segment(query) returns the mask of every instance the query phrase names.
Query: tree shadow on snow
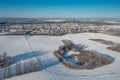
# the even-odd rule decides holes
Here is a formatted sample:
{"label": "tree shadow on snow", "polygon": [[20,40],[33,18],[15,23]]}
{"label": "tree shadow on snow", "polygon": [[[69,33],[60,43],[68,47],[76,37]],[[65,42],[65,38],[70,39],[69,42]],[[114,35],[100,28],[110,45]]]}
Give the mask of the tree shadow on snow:
{"label": "tree shadow on snow", "polygon": [[32,51],[34,52],[29,52],[18,55],[17,55],[13,57],[12,56],[11,64],[14,64],[22,60],[24,60],[32,58],[36,56],[41,56],[49,52],[50,51],[44,51],[46,52],[42,51]]}
{"label": "tree shadow on snow", "polygon": [[[36,57],[40,59],[43,55],[47,54],[51,51],[32,51],[34,52],[29,52],[18,55],[17,55],[13,57],[12,58],[10,65],[11,63],[11,65],[16,63],[20,61],[30,59]],[[41,60],[41,69],[39,70],[41,70],[51,67],[60,63],[61,62],[54,57],[52,58],[47,57],[45,60]],[[52,53],[51,52],[51,54],[52,54]],[[44,55],[44,57],[45,57],[45,56]]]}
{"label": "tree shadow on snow", "polygon": [[47,68],[51,67],[60,63],[60,61],[54,58],[52,58],[42,61],[42,70]]}

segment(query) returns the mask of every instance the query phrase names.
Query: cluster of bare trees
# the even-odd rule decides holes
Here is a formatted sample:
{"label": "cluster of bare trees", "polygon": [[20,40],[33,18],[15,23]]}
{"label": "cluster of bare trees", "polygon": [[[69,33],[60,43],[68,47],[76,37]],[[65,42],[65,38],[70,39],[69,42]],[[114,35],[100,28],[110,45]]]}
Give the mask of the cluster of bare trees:
{"label": "cluster of bare trees", "polygon": [[9,56],[8,55],[5,51],[3,54],[0,54],[0,68],[2,68],[10,65],[11,57]]}
{"label": "cluster of bare trees", "polygon": [[[93,52],[89,50],[84,50],[87,46],[81,44],[77,45],[73,43],[71,42],[73,41],[67,40],[63,40],[61,41],[65,44],[64,45],[59,47],[58,50],[54,51],[54,53],[53,53],[64,66],[71,69],[93,69],[97,67],[101,67],[102,66],[107,65],[113,62],[114,61],[106,57],[99,53]],[[70,51],[78,52],[80,54],[74,54],[74,53],[70,55],[68,53],[68,55],[66,54]]]}
{"label": "cluster of bare trees", "polygon": [[0,70],[0,80],[1,80],[15,76],[16,76],[28,73],[38,71],[40,70],[40,66],[38,62],[32,59],[25,61],[20,61],[15,64],[16,65],[6,67]]}

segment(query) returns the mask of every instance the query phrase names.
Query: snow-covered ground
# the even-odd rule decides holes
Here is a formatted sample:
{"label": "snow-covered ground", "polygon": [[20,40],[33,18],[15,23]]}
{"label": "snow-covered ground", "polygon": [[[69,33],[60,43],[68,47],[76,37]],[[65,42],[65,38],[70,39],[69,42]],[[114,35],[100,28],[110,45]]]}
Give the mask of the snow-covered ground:
{"label": "snow-covered ground", "polygon": [[69,51],[67,54],[69,55],[76,54],[80,54],[80,52]]}
{"label": "snow-covered ground", "polygon": [[[107,45],[102,44],[94,41],[88,40],[91,39],[98,39],[96,38],[112,41],[119,43],[120,43],[120,37],[113,36],[104,34],[96,33],[80,33],[78,34],[70,34],[62,36],[0,36],[0,53],[7,52],[9,55],[14,56],[15,56],[32,52],[33,52],[34,50],[35,54],[40,54],[36,56],[42,61],[42,66],[43,70],[41,71],[31,73],[15,77],[13,77],[7,80],[45,80],[120,80],[120,68],[119,70],[120,62],[120,53],[116,52],[106,49]],[[80,44],[88,46],[86,49],[89,50],[95,50],[103,54],[109,55],[115,59],[113,63],[112,64],[90,70],[72,70],[67,68],[61,64],[53,54],[53,51],[58,49],[59,46],[64,44],[60,41],[65,39],[73,41],[76,44]],[[29,59],[31,57],[29,57],[25,59]],[[34,55],[33,57],[35,57]]]}

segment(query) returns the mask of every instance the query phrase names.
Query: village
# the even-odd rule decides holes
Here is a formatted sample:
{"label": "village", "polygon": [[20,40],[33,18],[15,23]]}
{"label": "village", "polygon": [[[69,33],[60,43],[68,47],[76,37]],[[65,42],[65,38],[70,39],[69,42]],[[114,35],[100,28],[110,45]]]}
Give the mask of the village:
{"label": "village", "polygon": [[88,32],[103,33],[109,33],[113,32],[115,34],[119,34],[120,32],[119,33],[120,29],[120,25],[118,24],[104,24],[97,22],[99,23],[93,23],[74,22],[70,21],[72,22],[52,22],[36,23],[25,23],[27,24],[21,23],[0,23],[0,35],[21,35],[28,34],[28,33],[32,35],[62,35],[70,33],[79,33]]}

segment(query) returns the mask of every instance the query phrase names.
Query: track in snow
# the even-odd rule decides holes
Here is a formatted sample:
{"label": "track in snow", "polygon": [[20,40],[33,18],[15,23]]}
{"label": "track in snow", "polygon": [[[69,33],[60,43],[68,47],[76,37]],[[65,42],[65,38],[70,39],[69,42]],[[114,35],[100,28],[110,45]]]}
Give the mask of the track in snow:
{"label": "track in snow", "polygon": [[[37,60],[40,66],[42,66],[40,58],[39,59],[36,55],[36,52],[34,52],[28,40],[29,36],[25,35],[25,38],[28,45],[31,50],[31,51]],[[40,68],[41,70],[41,67]]]}

